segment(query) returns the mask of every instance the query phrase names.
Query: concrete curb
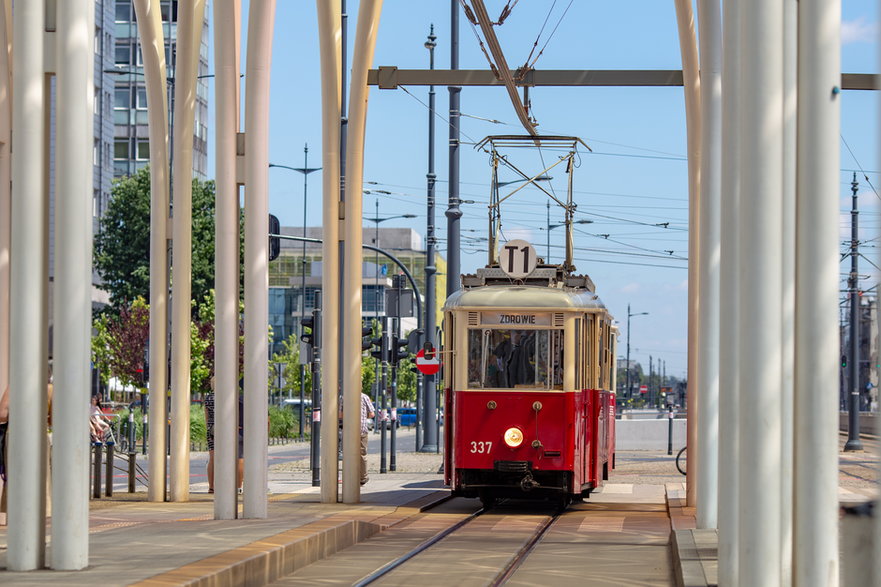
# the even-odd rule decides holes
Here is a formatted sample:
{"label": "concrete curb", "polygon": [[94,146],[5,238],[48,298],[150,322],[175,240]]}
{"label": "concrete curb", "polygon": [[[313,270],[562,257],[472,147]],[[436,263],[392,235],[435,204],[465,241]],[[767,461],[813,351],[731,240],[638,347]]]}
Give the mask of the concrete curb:
{"label": "concrete curb", "polygon": [[716,530],[696,530],[694,508],[686,506],[685,487],[683,483],[669,483],[665,485],[667,506],[671,525],[671,553],[676,583],[677,587],[707,587],[717,584],[717,549],[718,539]]}

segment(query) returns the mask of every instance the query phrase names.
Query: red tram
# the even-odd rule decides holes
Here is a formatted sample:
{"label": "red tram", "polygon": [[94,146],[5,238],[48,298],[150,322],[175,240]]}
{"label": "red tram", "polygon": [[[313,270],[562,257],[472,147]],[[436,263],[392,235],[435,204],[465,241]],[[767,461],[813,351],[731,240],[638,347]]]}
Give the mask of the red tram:
{"label": "red tram", "polygon": [[528,497],[549,498],[564,506],[600,487],[615,464],[615,363],[617,330],[588,276],[569,275],[564,266],[538,264],[528,276],[513,281],[497,264],[463,277],[463,288],[448,298],[444,307],[445,455],[445,480],[455,495],[479,498],[488,506],[501,497]]}

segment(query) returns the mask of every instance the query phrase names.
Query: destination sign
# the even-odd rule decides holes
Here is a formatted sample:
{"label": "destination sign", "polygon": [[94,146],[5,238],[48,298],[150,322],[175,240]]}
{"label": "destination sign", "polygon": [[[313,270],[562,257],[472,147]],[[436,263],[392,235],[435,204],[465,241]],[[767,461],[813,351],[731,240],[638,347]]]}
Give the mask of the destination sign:
{"label": "destination sign", "polygon": [[549,326],[551,323],[551,318],[549,313],[500,312],[482,312],[482,324],[489,325],[530,326]]}

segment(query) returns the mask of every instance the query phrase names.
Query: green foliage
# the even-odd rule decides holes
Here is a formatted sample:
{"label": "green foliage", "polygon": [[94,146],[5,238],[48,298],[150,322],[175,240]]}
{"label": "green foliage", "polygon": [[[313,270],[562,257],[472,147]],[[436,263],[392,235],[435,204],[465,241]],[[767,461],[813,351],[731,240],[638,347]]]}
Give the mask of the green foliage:
{"label": "green foliage", "polygon": [[145,360],[149,333],[149,307],[143,298],[138,297],[129,305],[123,305],[117,315],[107,314],[99,315],[93,322],[95,334],[92,339],[92,360],[99,370],[102,380],[107,383],[110,377],[116,377],[125,386],[134,386],[141,389],[145,388],[144,375]]}
{"label": "green foliage", "polygon": [[[118,313],[125,303],[138,297],[149,298],[150,218],[150,172],[145,167],[132,176],[119,179],[114,184],[108,209],[101,220],[94,244],[94,267],[104,281],[102,288],[109,292],[113,310]],[[192,276],[192,299],[200,304],[214,283],[214,214],[215,186],[213,181],[204,182],[194,179],[192,186],[193,235]]]}
{"label": "green foliage", "polygon": [[201,404],[194,404],[190,406],[190,439],[191,443],[207,443],[207,430],[204,410]]}
{"label": "green foliage", "polygon": [[273,438],[292,438],[295,434],[295,430],[298,430],[298,418],[291,409],[277,406],[269,406],[269,436]]}

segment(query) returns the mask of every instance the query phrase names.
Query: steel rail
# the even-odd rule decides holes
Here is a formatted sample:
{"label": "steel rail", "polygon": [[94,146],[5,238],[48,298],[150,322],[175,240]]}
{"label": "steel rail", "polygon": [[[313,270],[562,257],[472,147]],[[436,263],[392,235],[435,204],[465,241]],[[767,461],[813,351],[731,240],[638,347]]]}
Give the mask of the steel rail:
{"label": "steel rail", "polygon": [[486,512],[487,508],[482,508],[454,525],[426,540],[409,552],[387,563],[369,575],[363,578],[358,582],[354,584],[354,587],[363,587],[376,581],[402,565],[414,557],[418,555]]}
{"label": "steel rail", "polygon": [[490,585],[496,587],[501,585],[508,581],[511,577],[526,559],[531,552],[561,514],[562,509],[548,518],[539,528],[528,542],[521,547],[514,557],[508,563],[497,576]]}

